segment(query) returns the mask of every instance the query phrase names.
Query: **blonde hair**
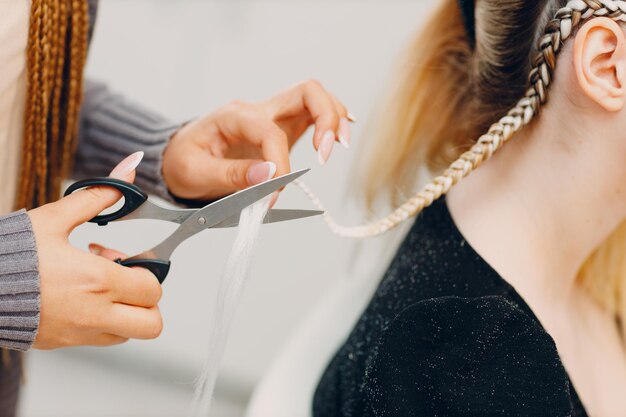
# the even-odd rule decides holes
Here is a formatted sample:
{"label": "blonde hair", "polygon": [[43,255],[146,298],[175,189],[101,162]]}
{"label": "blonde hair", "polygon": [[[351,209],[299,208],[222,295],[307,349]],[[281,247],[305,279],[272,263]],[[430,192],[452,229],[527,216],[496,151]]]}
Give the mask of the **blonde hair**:
{"label": "blonde hair", "polygon": [[[444,0],[421,34],[411,46],[399,85],[387,109],[388,116],[377,131],[377,141],[372,148],[367,175],[363,176],[369,204],[382,194],[389,194],[394,205],[415,186],[420,166],[427,166],[431,172],[447,167],[444,171],[386,217],[363,226],[350,228],[339,226],[326,214],[325,219],[334,232],[344,237],[363,238],[382,234],[423,210],[486,161],[518,131],[535,117],[547,100],[547,90],[551,83],[559,53],[563,44],[584,19],[601,16],[626,22],[626,1],[604,0],[570,0],[563,8],[560,1],[491,0],[478,0],[476,10],[476,38],[475,51],[470,47],[457,0]],[[616,318],[623,334],[626,328],[622,319],[626,312],[626,228],[625,222],[591,255],[579,272],[578,281],[598,303]],[[304,185],[299,185],[322,211],[320,200]],[[475,137],[486,131],[476,142],[467,142],[467,138]]]}
{"label": "blonde hair", "polygon": [[88,4],[86,0],[32,0],[27,51],[27,99],[25,113],[20,180],[16,202],[18,208],[28,208],[58,199],[62,179],[69,173],[77,135],[78,118],[82,97],[83,69],[86,61],[89,25]]}

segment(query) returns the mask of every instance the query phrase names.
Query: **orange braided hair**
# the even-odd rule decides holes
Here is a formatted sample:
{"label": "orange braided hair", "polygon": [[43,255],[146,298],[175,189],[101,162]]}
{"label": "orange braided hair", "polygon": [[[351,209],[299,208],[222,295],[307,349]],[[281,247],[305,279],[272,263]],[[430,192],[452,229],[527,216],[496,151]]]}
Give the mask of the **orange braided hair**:
{"label": "orange braided hair", "polygon": [[31,208],[57,199],[60,192],[61,181],[69,172],[76,141],[80,105],[82,97],[83,71],[87,54],[89,24],[88,5],[85,0],[32,0],[28,40],[27,59],[28,77],[21,168],[16,204],[20,208]]}

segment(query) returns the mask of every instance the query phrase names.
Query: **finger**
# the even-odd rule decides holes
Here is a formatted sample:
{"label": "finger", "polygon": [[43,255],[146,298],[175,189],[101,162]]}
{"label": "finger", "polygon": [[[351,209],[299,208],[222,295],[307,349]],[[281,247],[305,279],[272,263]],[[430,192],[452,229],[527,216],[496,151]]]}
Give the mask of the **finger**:
{"label": "finger", "polygon": [[[60,209],[67,221],[68,228],[72,229],[96,216],[102,211],[116,203],[121,197],[121,193],[110,187],[91,187],[75,192],[61,199],[55,204]],[[141,161],[143,157],[143,152],[138,152],[131,155],[118,164],[111,173],[111,177],[123,180],[129,182],[133,182],[135,175],[135,169]]]}
{"label": "finger", "polygon": [[318,150],[324,136],[329,132],[336,133],[338,129],[341,116],[336,107],[332,97],[317,80],[309,80],[294,87],[272,98],[263,105],[273,114],[278,118],[285,118],[299,116],[305,111],[316,125],[313,141],[315,149]]}
{"label": "finger", "polygon": [[155,276],[151,272],[144,268],[138,267],[128,268],[112,262],[107,262],[106,269],[107,278],[109,282],[113,302],[135,306],[149,308],[156,306],[162,297],[162,288]]}
{"label": "finger", "polygon": [[207,200],[226,195],[269,180],[274,177],[277,171],[277,165],[269,161],[228,159],[216,158],[212,158],[209,162],[206,161],[201,165],[202,169],[202,182],[198,184],[201,193],[200,198]]}
{"label": "finger", "polygon": [[315,124],[315,130],[313,138],[313,144],[315,149],[319,151],[323,141],[331,137],[335,140],[337,131],[339,126],[340,117],[329,94],[319,82],[313,81],[303,84],[303,100],[304,106],[308,109]]}
{"label": "finger", "polygon": [[277,202],[280,195],[280,193],[279,191],[275,191],[271,196],[270,198],[269,209],[272,209],[275,205]]}
{"label": "finger", "polygon": [[285,133],[263,111],[251,105],[235,107],[217,120],[217,125],[220,131],[228,141],[233,141],[244,140],[251,144],[256,145],[260,147],[264,160],[273,162],[276,166],[276,176],[284,175],[290,172],[289,151],[288,139]]}
{"label": "finger", "polygon": [[155,339],[161,334],[163,327],[162,318],[158,307],[146,308],[135,307],[123,304],[114,304],[111,309],[109,322],[105,327],[104,331],[120,337],[132,339]]}
{"label": "finger", "polygon": [[[304,83],[297,87],[301,94],[296,94],[292,91],[287,91],[275,99],[270,101],[271,105],[276,109],[280,109],[279,114],[285,114],[290,115],[299,110],[307,111],[315,124],[315,129],[313,137],[313,144],[318,153],[318,161],[322,166],[328,161],[333,149],[334,143],[338,138],[338,133],[340,125],[341,115],[336,107],[332,97],[319,82],[313,80]],[[280,99],[287,102],[281,103]]]}
{"label": "finger", "polygon": [[87,345],[100,347],[111,346],[122,344],[130,340],[127,338],[111,334],[102,334],[94,338],[90,338],[88,342],[86,342]]}
{"label": "finger", "polygon": [[127,255],[112,249],[107,248],[103,246],[94,243],[90,243],[88,247],[90,253],[97,255],[109,260],[114,261],[127,258]]}
{"label": "finger", "polygon": [[344,118],[348,119],[349,112],[348,110],[342,102],[333,94],[329,92],[328,94],[333,103],[334,107],[340,118]]}
{"label": "finger", "polygon": [[334,104],[335,108],[337,112],[340,116],[340,120],[339,127],[337,133],[337,141],[346,149],[348,149],[350,144],[351,138],[351,130],[350,121],[348,117],[349,113],[346,107],[330,92],[329,95]]}
{"label": "finger", "polygon": [[[308,109],[315,124],[315,130],[313,138],[313,142],[315,149],[319,151],[323,141],[331,137],[334,141],[339,127],[340,117],[329,94],[319,82],[315,81],[309,81],[302,86],[303,92],[303,100],[304,106]],[[325,160],[329,159],[326,155]]]}

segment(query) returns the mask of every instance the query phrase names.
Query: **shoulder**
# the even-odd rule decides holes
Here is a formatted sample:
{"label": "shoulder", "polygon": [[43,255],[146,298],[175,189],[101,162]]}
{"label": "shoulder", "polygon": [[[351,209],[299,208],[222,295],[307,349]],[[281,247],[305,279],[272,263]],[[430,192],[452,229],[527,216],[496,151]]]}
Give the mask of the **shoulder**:
{"label": "shoulder", "polygon": [[377,415],[402,416],[415,414],[457,416],[495,415],[538,416],[567,416],[571,410],[568,379],[558,356],[553,340],[536,321],[512,302],[501,296],[490,296],[475,298],[445,297],[421,301],[408,307],[387,326],[378,344],[376,353],[368,367],[365,388],[370,403]]}

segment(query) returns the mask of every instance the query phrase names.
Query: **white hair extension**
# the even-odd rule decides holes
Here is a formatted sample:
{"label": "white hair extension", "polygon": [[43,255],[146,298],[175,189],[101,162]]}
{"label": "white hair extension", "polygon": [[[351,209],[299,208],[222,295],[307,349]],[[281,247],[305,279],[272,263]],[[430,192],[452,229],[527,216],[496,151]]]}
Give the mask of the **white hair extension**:
{"label": "white hair extension", "polygon": [[269,199],[265,198],[242,211],[240,216],[239,229],[224,271],[220,278],[212,321],[213,325],[210,332],[207,354],[203,368],[196,382],[190,417],[206,417],[209,413],[218,370],[233,319],[243,290],[250,275],[250,269],[257,243],[261,225],[269,207]]}

